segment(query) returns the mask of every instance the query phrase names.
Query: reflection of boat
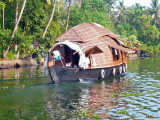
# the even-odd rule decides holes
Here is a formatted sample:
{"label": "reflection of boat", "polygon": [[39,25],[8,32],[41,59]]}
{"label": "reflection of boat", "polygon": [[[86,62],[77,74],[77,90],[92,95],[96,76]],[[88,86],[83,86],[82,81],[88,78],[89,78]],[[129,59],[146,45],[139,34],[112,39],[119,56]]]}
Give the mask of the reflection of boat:
{"label": "reflection of boat", "polygon": [[113,33],[107,29],[100,25],[95,23],[83,23],[74,27],[73,27],[67,31],[60,37],[55,41],[59,41],[59,42],[52,46],[53,47],[49,50],[48,57],[48,66],[50,75],[53,81],[53,82],[57,83],[62,81],[66,81],[68,82],[73,81],[77,81],[80,79],[101,79],[116,75],[121,74],[125,72],[127,68],[127,64],[129,54],[131,54],[135,52],[128,47],[124,45],[123,45],[122,41],[126,42],[128,42],[119,38]]}

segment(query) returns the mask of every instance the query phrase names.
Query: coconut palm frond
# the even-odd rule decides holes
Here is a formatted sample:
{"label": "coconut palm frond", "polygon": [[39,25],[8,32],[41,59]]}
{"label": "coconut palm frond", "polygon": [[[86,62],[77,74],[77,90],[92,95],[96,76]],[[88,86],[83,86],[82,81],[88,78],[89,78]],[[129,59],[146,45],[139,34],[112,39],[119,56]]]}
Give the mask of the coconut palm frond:
{"label": "coconut palm frond", "polygon": [[151,8],[149,10],[150,13],[152,17],[151,16],[153,23],[154,21],[154,25],[156,25],[158,22],[158,20],[160,12],[160,5],[159,0],[151,0]]}

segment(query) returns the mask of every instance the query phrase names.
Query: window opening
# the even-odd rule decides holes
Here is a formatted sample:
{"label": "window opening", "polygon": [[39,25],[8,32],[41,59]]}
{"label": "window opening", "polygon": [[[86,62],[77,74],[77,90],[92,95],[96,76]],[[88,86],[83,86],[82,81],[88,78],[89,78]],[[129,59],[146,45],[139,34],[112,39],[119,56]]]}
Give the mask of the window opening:
{"label": "window opening", "polygon": [[115,61],[119,59],[119,51],[117,49],[113,48],[110,49],[112,49],[113,61]]}

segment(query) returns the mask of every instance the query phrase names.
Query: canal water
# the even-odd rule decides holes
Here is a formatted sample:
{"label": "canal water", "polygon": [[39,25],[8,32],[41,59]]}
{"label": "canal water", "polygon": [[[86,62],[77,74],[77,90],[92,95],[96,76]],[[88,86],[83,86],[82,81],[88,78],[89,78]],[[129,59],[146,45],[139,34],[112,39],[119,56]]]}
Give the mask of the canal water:
{"label": "canal water", "polygon": [[49,120],[56,120],[67,119],[71,120],[78,119],[100,119],[104,120],[117,119],[154,119],[160,120],[160,57],[154,57],[152,58],[142,58],[130,60],[128,64],[128,71],[120,76],[104,80],[98,81],[83,81],[76,83],[68,83],[52,84],[52,83],[47,71],[42,67],[22,67],[17,69],[13,68],[0,70],[0,119],[5,120],[25,119],[26,120],[36,119]]}

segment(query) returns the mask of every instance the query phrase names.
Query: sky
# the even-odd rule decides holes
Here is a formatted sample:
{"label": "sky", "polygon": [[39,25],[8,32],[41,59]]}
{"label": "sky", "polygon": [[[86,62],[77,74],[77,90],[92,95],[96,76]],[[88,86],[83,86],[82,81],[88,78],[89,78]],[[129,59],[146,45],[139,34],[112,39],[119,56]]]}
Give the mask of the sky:
{"label": "sky", "polygon": [[135,5],[135,3],[140,3],[140,5],[150,7],[151,0],[124,0],[124,5],[128,7],[129,7],[133,5]]}

